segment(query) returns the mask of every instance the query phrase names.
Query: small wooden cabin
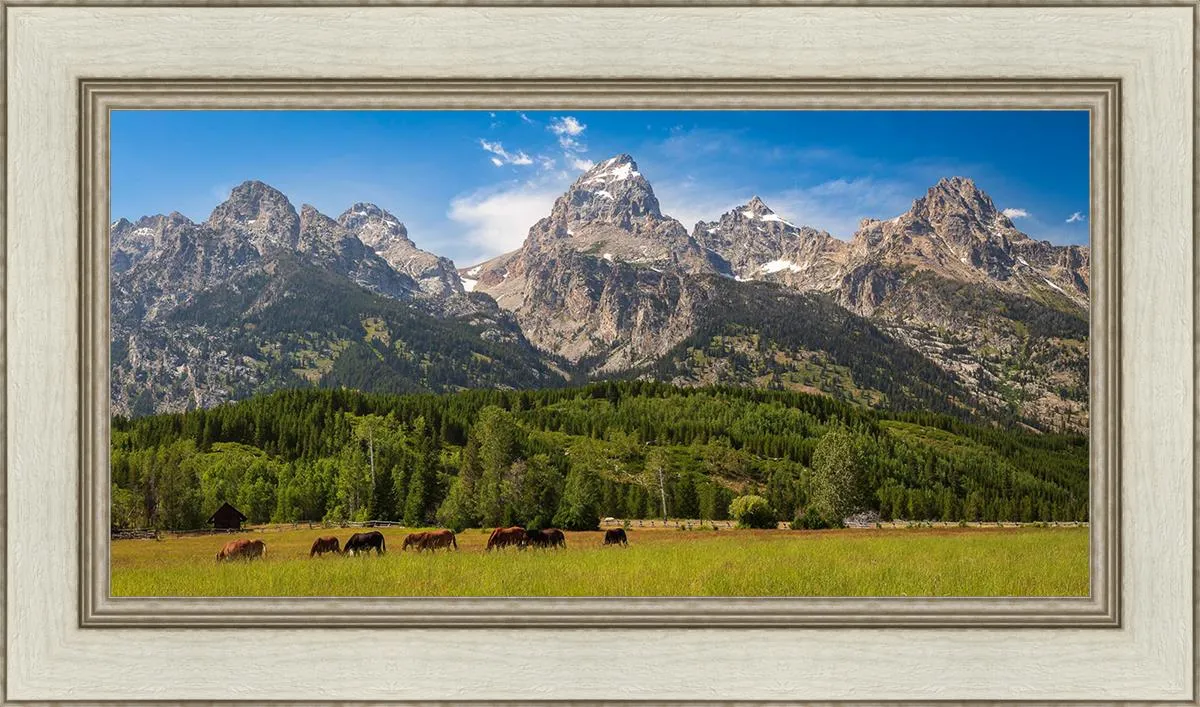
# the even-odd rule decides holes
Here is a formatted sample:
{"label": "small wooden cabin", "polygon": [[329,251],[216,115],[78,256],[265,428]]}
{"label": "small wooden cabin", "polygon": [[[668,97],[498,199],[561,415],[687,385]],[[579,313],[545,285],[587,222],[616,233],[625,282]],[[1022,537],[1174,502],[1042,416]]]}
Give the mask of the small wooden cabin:
{"label": "small wooden cabin", "polygon": [[228,503],[224,503],[210,518],[208,522],[216,529],[232,529],[236,530],[240,529],[242,523],[246,521],[247,517]]}

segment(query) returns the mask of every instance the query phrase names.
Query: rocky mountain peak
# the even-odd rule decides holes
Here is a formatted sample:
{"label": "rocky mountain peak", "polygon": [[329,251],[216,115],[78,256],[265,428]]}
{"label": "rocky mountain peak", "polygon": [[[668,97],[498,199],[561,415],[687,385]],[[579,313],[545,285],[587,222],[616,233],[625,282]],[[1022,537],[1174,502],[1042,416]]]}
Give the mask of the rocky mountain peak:
{"label": "rocky mountain peak", "polygon": [[386,261],[395,271],[413,279],[424,293],[438,297],[445,297],[464,293],[463,284],[452,261],[420,249],[409,237],[405,225],[394,215],[374,204],[360,202],[353,205],[338,217],[337,223]]}
{"label": "rocky mountain peak", "polygon": [[762,216],[774,214],[774,211],[770,209],[760,197],[755,194],[742,210],[744,216],[748,211],[750,215]]}
{"label": "rocky mountain peak", "polygon": [[228,199],[214,209],[207,222],[210,227],[219,230],[233,230],[247,233],[261,253],[270,245],[294,247],[298,239],[300,230],[300,217],[293,205],[282,192],[260,181],[251,180],[243,183],[233,189]]}
{"label": "rocky mountain peak", "polygon": [[313,248],[315,243],[325,243],[331,245],[336,245],[351,235],[337,222],[321,212],[314,206],[310,204],[302,204],[300,212],[300,232],[301,236],[299,244],[302,251]]}
{"label": "rocky mountain peak", "polygon": [[977,186],[972,179],[955,176],[941,179],[927,191],[925,196],[914,201],[910,214],[916,219],[924,221],[935,226],[954,220],[982,225],[986,228],[999,224],[1012,228],[1011,222],[997,210],[991,198]]}
{"label": "rocky mountain peak", "polygon": [[593,222],[608,223],[628,228],[634,220],[659,220],[663,218],[658,201],[650,184],[640,172],[635,161],[628,154],[620,154],[597,164],[579,177],[556,203],[552,215],[561,217],[570,222],[579,223]]}
{"label": "rocky mountain peak", "polygon": [[338,223],[354,233],[366,244],[377,250],[388,247],[396,241],[401,241],[411,247],[416,247],[409,238],[405,225],[389,212],[372,203],[359,202],[353,205],[337,218]]}

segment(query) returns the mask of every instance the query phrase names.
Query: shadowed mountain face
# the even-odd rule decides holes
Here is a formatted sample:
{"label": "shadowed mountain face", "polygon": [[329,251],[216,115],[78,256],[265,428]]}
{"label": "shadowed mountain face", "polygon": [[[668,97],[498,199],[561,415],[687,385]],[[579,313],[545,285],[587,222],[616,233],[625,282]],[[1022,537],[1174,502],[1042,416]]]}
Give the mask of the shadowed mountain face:
{"label": "shadowed mountain face", "polygon": [[371,390],[448,390],[460,387],[543,387],[591,377],[643,377],[687,385],[719,383],[817,392],[869,406],[936,410],[1046,429],[1087,429],[1088,318],[1090,251],[1081,246],[1058,247],[1023,235],[969,178],[943,178],[901,215],[886,221],[865,219],[849,242],[782,218],[758,197],[690,231],[664,212],[649,182],[630,156],[622,153],[583,173],[530,230],[521,249],[459,271],[450,260],[417,248],[400,219],[371,204],[355,204],[334,220],[305,205],[298,213],[281,193],[258,181],[244,184],[201,225],[174,214],[112,224],[113,404],[117,412],[138,413],[204,406],[270,389],[296,385],[344,385]]}

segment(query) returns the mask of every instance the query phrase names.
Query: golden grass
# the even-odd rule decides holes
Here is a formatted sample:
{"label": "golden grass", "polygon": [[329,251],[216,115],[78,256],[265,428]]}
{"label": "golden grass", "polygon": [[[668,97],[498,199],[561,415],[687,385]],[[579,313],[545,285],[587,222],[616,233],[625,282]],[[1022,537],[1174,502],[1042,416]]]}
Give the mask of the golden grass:
{"label": "golden grass", "polygon": [[[405,529],[383,529],[389,551],[385,556],[307,558],[312,541],[319,535],[336,535],[344,542],[353,530],[264,529],[233,536],[215,535],[171,537],[160,540],[124,540],[112,542],[112,589],[114,596],[1084,596],[1088,590],[1088,538],[1086,528],[1022,528],[933,528],[812,531],[768,530],[681,531],[672,529],[633,529],[628,548],[602,547],[602,532],[567,533],[567,550],[484,551],[488,532],[472,529],[458,535],[460,551],[431,553],[400,552]],[[230,537],[258,537],[268,543],[266,560],[217,563],[214,555]]]}

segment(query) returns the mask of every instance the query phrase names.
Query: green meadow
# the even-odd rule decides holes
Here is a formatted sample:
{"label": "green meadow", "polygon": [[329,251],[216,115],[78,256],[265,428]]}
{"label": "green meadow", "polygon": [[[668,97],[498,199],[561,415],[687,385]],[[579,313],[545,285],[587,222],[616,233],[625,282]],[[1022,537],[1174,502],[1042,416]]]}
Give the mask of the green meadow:
{"label": "green meadow", "polygon": [[[458,534],[458,552],[419,553],[400,551],[407,529],[384,529],[388,550],[385,555],[307,557],[314,538],[334,534],[343,542],[354,530],[298,529],[269,527],[235,535],[183,535],[154,540],[116,540],[111,547],[113,596],[911,596],[1082,596],[1088,593],[1088,533],[1086,527],[937,527],[854,529],[815,531],[722,529],[718,530],[629,529],[629,547],[603,547],[603,532],[568,532],[566,550],[506,550],[486,552],[487,531],[468,530]],[[217,562],[214,555],[227,540],[237,537],[264,539],[268,547],[265,560]]]}

